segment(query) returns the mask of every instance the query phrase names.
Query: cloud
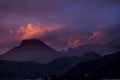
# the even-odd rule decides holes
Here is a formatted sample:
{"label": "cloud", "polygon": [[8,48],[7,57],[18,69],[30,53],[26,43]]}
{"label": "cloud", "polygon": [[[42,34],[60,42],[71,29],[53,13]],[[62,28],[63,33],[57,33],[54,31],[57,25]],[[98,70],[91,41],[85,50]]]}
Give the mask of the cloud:
{"label": "cloud", "polygon": [[118,24],[107,24],[101,25],[103,24],[99,25],[96,25],[97,28],[96,31],[92,32],[92,34],[90,35],[88,39],[90,42],[96,44],[94,43],[104,44],[108,43],[113,40],[119,38],[120,34],[120,30],[119,32],[120,28],[120,25]]}
{"label": "cloud", "polygon": [[67,48],[70,47],[72,48],[85,45],[92,44],[105,44],[105,42],[109,42],[105,39],[109,36],[106,36],[106,33],[98,30],[99,31],[92,32],[90,35],[86,34],[82,35],[78,34],[78,36],[71,36],[67,42],[66,46]]}
{"label": "cloud", "polygon": [[[93,24],[104,23],[119,23],[120,19],[120,15],[119,17],[120,11],[119,12],[120,5],[119,7],[120,1],[118,0],[84,0],[50,0],[19,0],[21,1],[12,0],[6,1],[8,0],[0,0],[0,11],[2,16],[6,17],[6,15],[13,14],[20,17],[34,17],[39,20],[43,20],[41,21],[48,23],[52,23],[67,24],[69,26],[70,26],[72,22],[73,26],[74,24],[78,26],[82,24],[84,25],[87,24],[89,25],[93,23]],[[82,27],[83,28],[87,26]]]}
{"label": "cloud", "polygon": [[76,39],[72,38],[68,40],[67,45],[69,47],[75,47],[80,46],[81,42],[80,44],[80,39],[78,38],[74,38]]}
{"label": "cloud", "polygon": [[43,41],[45,41],[49,42],[49,45],[51,45],[57,49],[65,48],[65,49],[69,47],[73,47],[72,48],[85,45],[92,44],[106,44],[115,39],[116,38],[118,38],[120,34],[119,29],[120,31],[120,27],[119,25],[115,25],[114,23],[114,25],[110,24],[106,25],[105,23],[104,25],[100,24],[102,25],[98,25],[94,26],[96,27],[96,30],[92,32],[90,33],[92,34],[89,34],[81,32],[81,30],[80,29],[68,28],[70,29],[66,28],[66,27],[57,31],[54,31],[45,35],[42,37]]}
{"label": "cloud", "polygon": [[[0,36],[0,55],[3,54],[12,48],[18,45],[19,43],[19,41],[14,38],[14,35],[10,34],[9,35],[7,34],[8,35],[4,34],[6,35],[3,34],[1,35]],[[8,32],[9,32],[9,31],[8,30]]]}
{"label": "cloud", "polygon": [[[0,39],[0,43],[2,47],[1,48],[2,51],[3,47],[6,51],[6,46],[13,46],[13,47],[17,44],[18,44],[19,41],[18,40],[28,39],[33,38],[37,38],[43,41],[50,46],[58,50],[65,49],[69,47],[73,47],[72,48],[84,45],[91,44],[105,44],[115,39],[116,38],[118,38],[120,34],[119,29],[120,31],[120,25],[112,24],[105,25],[107,24],[101,25],[96,25],[96,30],[92,32],[89,34],[85,33],[87,32],[82,32],[80,29],[70,28],[64,26],[56,25],[51,25],[35,24],[29,23],[25,26],[22,26],[16,31],[12,29],[7,30],[5,33],[7,32],[8,33],[4,35],[6,36],[1,35],[2,38]],[[8,34],[9,32],[9,36]]]}
{"label": "cloud", "polygon": [[[68,47],[75,47],[81,45],[92,43],[101,43],[108,42],[112,40],[120,35],[120,26],[115,24],[120,24],[120,0],[70,0],[18,0],[0,0],[0,36],[1,40],[5,38],[5,39],[10,40],[8,39],[13,39],[14,43],[18,39],[23,40],[21,39],[32,38],[37,38],[44,41],[48,44],[52,46],[57,49]],[[35,24],[39,22],[42,24]],[[63,26],[59,26],[59,25],[63,25]],[[64,28],[60,28],[63,27],[64,26]],[[53,25],[56,24],[58,25]]]}
{"label": "cloud", "polygon": [[105,43],[104,40],[107,36],[106,36],[105,32],[98,31],[94,31],[96,32],[93,32],[91,36],[88,37],[88,40],[92,43],[97,44],[95,43],[99,44],[97,43],[102,44],[100,43]]}
{"label": "cloud", "polygon": [[[31,23],[30,23],[26,26],[21,26],[18,31],[16,31],[17,36],[19,36],[21,40],[26,39],[36,38],[44,36],[45,34],[53,31],[58,30],[64,27],[62,26],[56,26],[58,25],[52,26],[43,25],[39,24],[35,25]],[[11,33],[13,32],[11,31],[10,31]],[[52,34],[51,33],[51,35],[52,35]]]}
{"label": "cloud", "polygon": [[96,25],[97,29],[94,31],[90,33],[92,34],[87,35],[89,34],[82,34],[84,35],[79,34],[78,33],[76,37],[76,35],[72,36],[70,36],[67,42],[66,46],[68,47],[72,47],[72,48],[85,45],[92,44],[106,44],[115,39],[118,39],[120,35],[120,30],[119,32],[120,28],[120,25],[117,25],[113,24],[115,25],[110,24],[106,25],[106,24],[102,25]]}
{"label": "cloud", "polygon": [[72,48],[80,46],[86,45],[88,41],[88,36],[84,34],[84,35],[77,34],[79,35],[75,36],[71,36],[67,42],[66,46],[67,48],[70,47]]}

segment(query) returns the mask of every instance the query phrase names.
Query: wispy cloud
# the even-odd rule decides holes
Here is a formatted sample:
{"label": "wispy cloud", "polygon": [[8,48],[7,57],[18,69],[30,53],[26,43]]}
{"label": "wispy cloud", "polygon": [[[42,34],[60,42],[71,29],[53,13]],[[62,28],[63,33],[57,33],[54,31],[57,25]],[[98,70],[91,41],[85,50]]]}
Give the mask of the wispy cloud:
{"label": "wispy cloud", "polygon": [[[22,40],[24,39],[28,39],[41,37],[45,35],[45,34],[53,31],[58,30],[62,28],[63,28],[63,26],[53,25],[55,26],[50,26],[38,24],[37,25],[30,23],[26,26],[21,26],[18,31],[16,31],[17,36]],[[10,31],[11,33],[13,32],[11,31]],[[51,35],[52,35],[52,34],[51,33]]]}

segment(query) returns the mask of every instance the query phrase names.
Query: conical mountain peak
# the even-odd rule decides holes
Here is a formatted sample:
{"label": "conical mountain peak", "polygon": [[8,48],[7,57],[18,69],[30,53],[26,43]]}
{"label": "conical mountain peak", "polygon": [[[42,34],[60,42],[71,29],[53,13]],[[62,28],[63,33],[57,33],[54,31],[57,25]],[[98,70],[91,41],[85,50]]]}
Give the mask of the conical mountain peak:
{"label": "conical mountain peak", "polygon": [[33,45],[37,45],[46,46],[48,45],[44,44],[45,43],[37,39],[26,39],[22,41],[20,45],[20,46]]}
{"label": "conical mountain peak", "polygon": [[20,45],[20,46],[17,47],[12,49],[0,57],[1,60],[5,60],[16,61],[33,61],[41,63],[46,63],[51,61],[59,57],[60,57],[62,56],[58,53],[60,52],[58,52],[47,45],[43,42],[37,39],[25,39],[27,40],[23,40]]}

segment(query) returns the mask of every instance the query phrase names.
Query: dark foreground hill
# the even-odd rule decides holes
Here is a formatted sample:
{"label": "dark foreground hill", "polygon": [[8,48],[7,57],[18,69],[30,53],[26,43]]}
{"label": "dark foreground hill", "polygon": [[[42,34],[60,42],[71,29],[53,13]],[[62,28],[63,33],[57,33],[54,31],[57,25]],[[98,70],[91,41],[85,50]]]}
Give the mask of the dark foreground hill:
{"label": "dark foreground hill", "polygon": [[90,73],[87,77],[89,78],[94,77],[99,78],[103,78],[116,79],[120,79],[120,52],[115,53],[117,54],[112,55],[111,59],[105,63],[100,67],[95,70],[94,72]]}
{"label": "dark foreground hill", "polygon": [[[92,61],[97,59],[92,57],[98,56],[97,57],[99,56],[95,53],[91,53],[91,55],[87,55],[89,54],[87,52],[85,56],[84,54],[81,58],[76,56],[70,57],[66,57],[66,56],[59,58],[56,59],[46,64],[41,64],[31,61],[23,62],[7,61],[3,60],[5,61],[1,60],[0,63],[0,77],[6,77],[10,78],[8,77],[12,78],[10,77],[15,78],[37,78],[41,77],[46,76],[46,77],[54,75],[59,76],[63,75],[69,71],[77,64],[80,62],[89,62],[88,60]],[[85,59],[86,57],[87,61]]]}
{"label": "dark foreground hill", "polygon": [[49,76],[55,75],[59,76],[62,75],[68,71],[79,62],[80,58],[79,60],[79,57],[64,57],[56,59],[51,62],[47,64],[41,64],[31,61],[24,62],[20,62],[10,61],[0,60],[0,78],[38,78],[42,76],[42,77],[44,76],[48,77]]}
{"label": "dark foreground hill", "polygon": [[93,80],[108,79],[120,79],[120,52],[115,53],[117,54],[110,54],[103,57],[99,59],[94,61],[86,62],[81,63],[81,62],[79,63],[69,71],[63,76],[58,79],[62,80],[66,79],[64,80]]}
{"label": "dark foreground hill", "polygon": [[44,65],[39,64],[34,62],[22,62],[8,61],[2,61],[1,59],[0,64],[0,78],[34,78],[39,77],[43,69]]}

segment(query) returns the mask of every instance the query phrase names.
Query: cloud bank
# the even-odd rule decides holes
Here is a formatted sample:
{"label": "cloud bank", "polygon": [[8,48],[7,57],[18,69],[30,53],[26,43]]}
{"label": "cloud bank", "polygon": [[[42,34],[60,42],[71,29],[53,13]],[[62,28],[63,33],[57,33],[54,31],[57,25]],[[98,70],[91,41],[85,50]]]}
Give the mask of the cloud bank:
{"label": "cloud bank", "polygon": [[18,44],[20,40],[32,38],[37,38],[45,42],[54,48],[59,50],[63,48],[70,47],[76,47],[80,45],[84,45],[92,43],[93,44],[103,44],[107,43],[112,40],[119,38],[120,32],[119,33],[120,27],[120,0],[18,0],[0,0],[0,47],[0,51],[1,53],[9,47],[11,46],[12,47]]}
{"label": "cloud bank", "polygon": [[[40,24],[36,25],[29,23],[26,27],[22,26],[20,27],[18,31],[16,31],[16,36],[22,40],[26,39],[37,38],[43,36],[47,33],[57,30],[61,29],[62,28],[64,27],[60,26],[50,26],[42,25]],[[12,33],[12,31],[9,32]]]}

